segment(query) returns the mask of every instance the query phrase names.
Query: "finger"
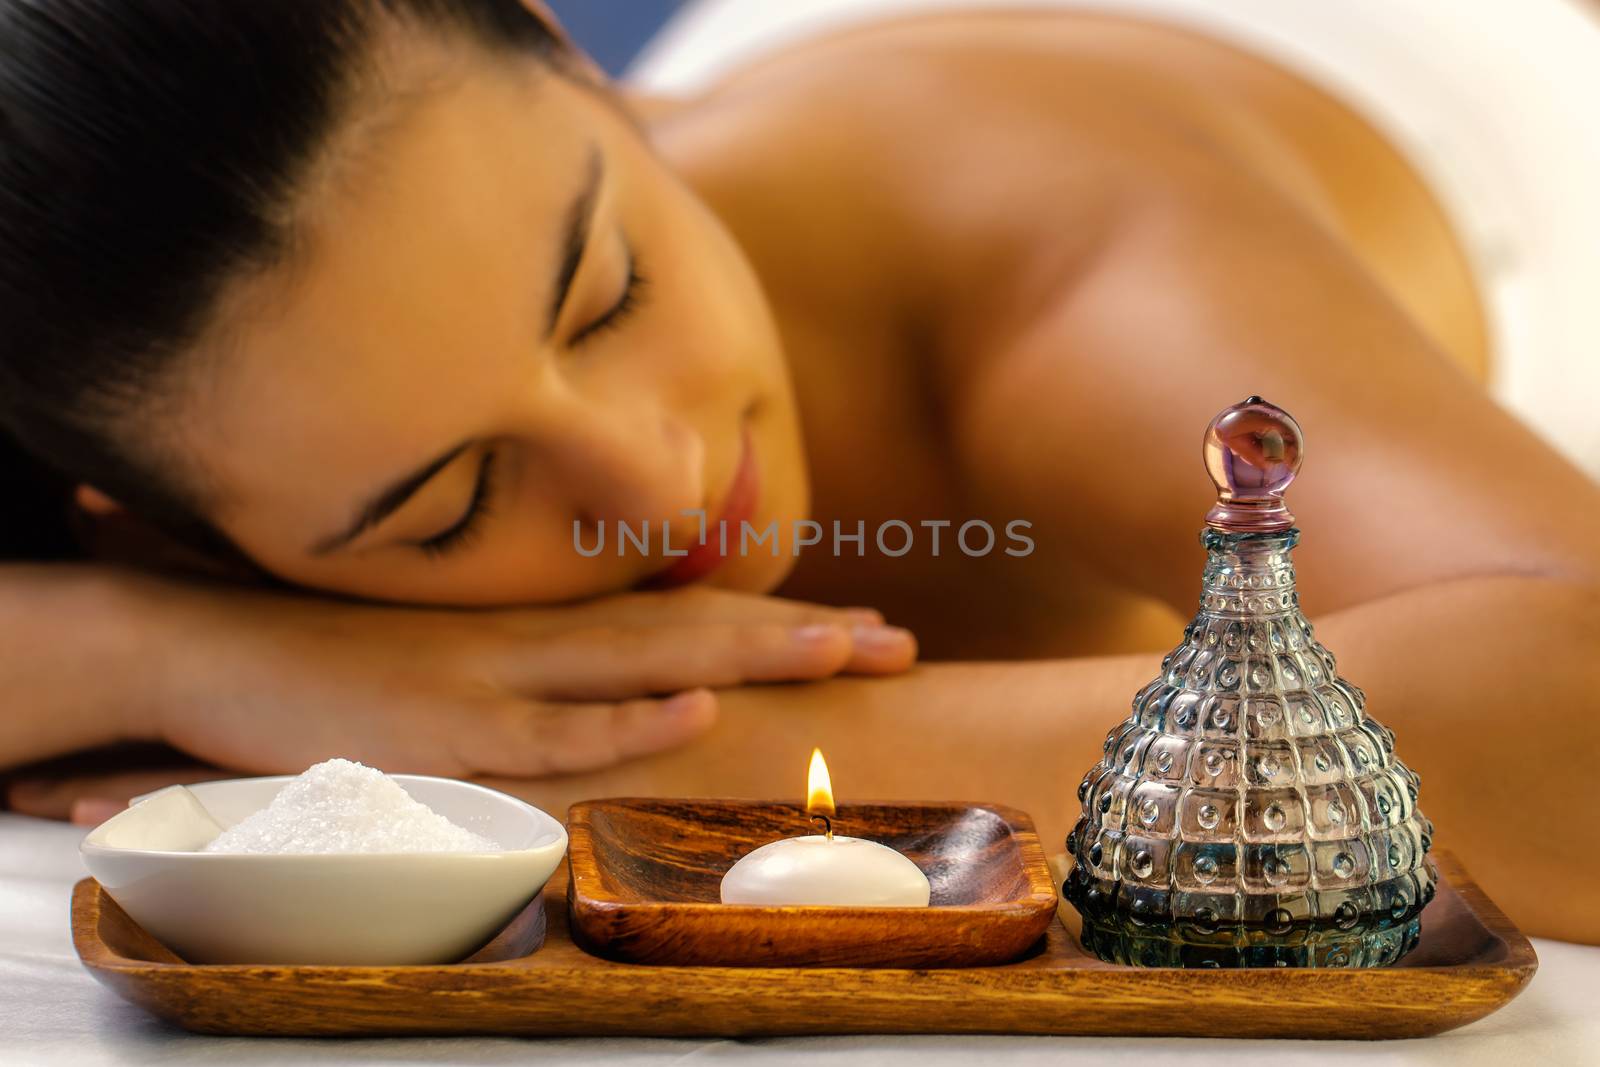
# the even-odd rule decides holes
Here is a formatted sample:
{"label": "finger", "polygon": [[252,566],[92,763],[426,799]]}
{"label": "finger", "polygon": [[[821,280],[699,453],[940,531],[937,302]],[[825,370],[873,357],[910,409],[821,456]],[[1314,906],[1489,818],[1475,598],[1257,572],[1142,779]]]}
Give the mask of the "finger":
{"label": "finger", "polygon": [[558,609],[557,625],[578,625],[607,624],[623,626],[654,626],[696,624],[770,623],[796,626],[818,623],[832,623],[846,626],[883,624],[883,614],[870,607],[832,607],[762,595],[696,587],[677,590],[620,594]]}
{"label": "finger", "polygon": [[909,669],[917,660],[918,648],[914,635],[908,630],[898,627],[880,626],[859,626],[852,629],[852,654],[843,669],[847,674],[882,675],[900,673]]}
{"label": "finger", "polygon": [[703,733],[716,720],[716,696],[707,689],[691,689],[666,699],[636,699],[611,703],[557,704],[526,702],[501,708],[491,729],[478,729],[467,721],[457,743],[457,755],[467,773],[525,778],[581,772],[609,766],[623,760],[676,747]]}
{"label": "finger", "polygon": [[79,798],[72,803],[69,814],[69,821],[78,826],[93,828],[106,821],[127,807],[127,800],[118,801],[99,797],[85,796]]}
{"label": "finger", "polygon": [[131,798],[168,786],[233,777],[235,772],[196,765],[163,769],[144,769],[102,774],[16,780],[9,784],[6,800],[11,810],[43,818],[68,819],[80,825],[96,825],[125,808]]}
{"label": "finger", "polygon": [[556,701],[613,700],[699,687],[723,688],[756,682],[813,680],[838,674],[856,654],[851,632],[831,623],[794,627],[772,624],[709,624],[658,628],[601,628],[538,639],[506,652],[499,682],[512,691]]}
{"label": "finger", "polygon": [[570,616],[569,623],[605,616],[620,625],[647,626],[684,625],[694,623],[777,623],[795,626],[814,625],[838,625],[850,628],[857,646],[843,671],[861,674],[893,674],[909,669],[918,657],[915,636],[905,629],[887,626],[882,612],[866,606],[833,607],[761,595],[704,588],[693,588],[662,593],[634,593],[606,598],[570,610],[589,613]]}

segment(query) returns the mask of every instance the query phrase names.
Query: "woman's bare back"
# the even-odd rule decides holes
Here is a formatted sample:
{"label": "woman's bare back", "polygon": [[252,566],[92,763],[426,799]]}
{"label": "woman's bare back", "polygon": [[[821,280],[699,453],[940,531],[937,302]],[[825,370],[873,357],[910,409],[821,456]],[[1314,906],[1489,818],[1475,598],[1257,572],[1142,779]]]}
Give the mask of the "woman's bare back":
{"label": "woman's bare back", "polygon": [[[805,413],[818,520],[866,521],[868,531],[886,519],[1047,519],[1029,510],[995,513],[964,456],[950,410],[1014,334],[1028,330],[1127,236],[1144,205],[1176,195],[1210,198],[1219,214],[1263,204],[1327,239],[1313,255],[1350,257],[1375,288],[1373,298],[1415,327],[1417,347],[1443,353],[1481,382],[1487,358],[1480,305],[1459,244],[1433,197],[1396,152],[1338,101],[1264,61],[1186,32],[1114,18],[1062,13],[931,15],[872,26],[801,45],[751,64],[704,97],[656,115],[655,141],[726,221],[755,263],[777,312]],[[1165,591],[1137,587],[1058,544],[1046,528],[1038,557],[1024,560],[917,551],[903,558],[816,555],[804,561],[785,592],[834,603],[864,596],[917,628],[929,656],[955,658],[1111,653],[1166,646],[1188,616],[1196,559],[1189,536],[1133,550],[1170,560]],[[1205,486],[1193,448],[1158,461],[1198,522]],[[1087,347],[1071,353],[1087,383],[1100,376],[1093,361],[1115,355]],[[1132,418],[1163,419],[1160,382]],[[1236,251],[1219,243],[1210,264],[1225,274]],[[1094,397],[1059,397],[1062,417]],[[1151,307],[1168,298],[1157,281],[1151,278]],[[1197,442],[1204,417],[1178,433]],[[1073,461],[1060,454],[1037,457],[1041,465]],[[1332,298],[1323,313],[1346,313]]]}

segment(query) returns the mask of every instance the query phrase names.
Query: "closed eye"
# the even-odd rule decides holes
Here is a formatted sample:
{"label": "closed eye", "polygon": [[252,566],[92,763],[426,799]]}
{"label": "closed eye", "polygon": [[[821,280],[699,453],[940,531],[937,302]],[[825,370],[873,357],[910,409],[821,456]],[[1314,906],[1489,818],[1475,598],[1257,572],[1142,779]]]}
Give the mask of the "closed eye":
{"label": "closed eye", "polygon": [[478,530],[483,519],[488,515],[494,487],[492,479],[495,452],[486,453],[480,465],[474,491],[468,506],[460,519],[449,528],[424,540],[416,542],[418,548],[430,556],[437,558],[467,545]]}
{"label": "closed eye", "polygon": [[577,347],[592,339],[595,335],[617,327],[639,308],[647,280],[640,272],[637,256],[630,247],[628,254],[628,277],[621,295],[613,305],[589,323],[575,331],[568,341],[568,347]]}

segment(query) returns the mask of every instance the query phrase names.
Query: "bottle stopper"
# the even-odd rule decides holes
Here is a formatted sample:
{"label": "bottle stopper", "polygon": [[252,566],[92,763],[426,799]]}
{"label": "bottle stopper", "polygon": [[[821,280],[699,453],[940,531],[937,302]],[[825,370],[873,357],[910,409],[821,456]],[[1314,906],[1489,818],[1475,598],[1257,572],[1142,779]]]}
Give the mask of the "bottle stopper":
{"label": "bottle stopper", "polygon": [[1290,529],[1296,521],[1281,497],[1297,475],[1303,456],[1303,436],[1297,421],[1282,409],[1253,395],[1219,413],[1207,427],[1202,444],[1206,468],[1217,489],[1217,501],[1205,517],[1209,528],[1230,533],[1270,532]]}

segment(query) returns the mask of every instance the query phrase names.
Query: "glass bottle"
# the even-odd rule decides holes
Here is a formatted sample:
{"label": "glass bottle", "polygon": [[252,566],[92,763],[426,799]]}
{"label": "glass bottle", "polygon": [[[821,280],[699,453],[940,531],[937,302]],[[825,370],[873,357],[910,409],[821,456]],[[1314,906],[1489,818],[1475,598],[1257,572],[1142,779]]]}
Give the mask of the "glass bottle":
{"label": "glass bottle", "polygon": [[1082,916],[1084,947],[1111,962],[1152,966],[1262,966],[1359,967],[1391,964],[1417,944],[1422,909],[1434,895],[1437,872],[1428,855],[1433,827],[1417,807],[1419,777],[1395,756],[1394,733],[1366,714],[1364,692],[1336,674],[1335,661],[1300,610],[1291,553],[1301,534],[1281,497],[1302,463],[1303,439],[1298,423],[1281,409],[1253,396],[1216,416],[1204,435],[1204,459],[1219,494],[1200,537],[1207,553],[1199,611],[1155,678],[1133,698],[1131,714],[1108,734],[1103,757],[1078,787],[1083,813],[1066,842],[1074,864],[1062,891]]}

